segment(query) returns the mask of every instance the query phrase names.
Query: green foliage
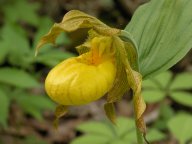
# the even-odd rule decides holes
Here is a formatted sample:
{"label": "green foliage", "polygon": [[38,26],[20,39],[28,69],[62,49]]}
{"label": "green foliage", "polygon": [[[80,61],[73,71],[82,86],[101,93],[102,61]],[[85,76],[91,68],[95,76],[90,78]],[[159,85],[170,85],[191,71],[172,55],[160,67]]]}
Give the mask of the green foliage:
{"label": "green foliage", "polygon": [[[42,25],[43,27],[37,31],[37,36],[36,34],[34,38],[35,40],[33,46],[30,46],[27,36],[24,30],[17,26],[13,26],[9,24],[5,25],[2,29],[2,39],[0,39],[0,52],[2,52],[0,55],[0,64],[4,63],[7,60],[11,65],[18,66],[24,68],[31,68],[31,65],[36,62],[44,64],[50,66],[52,66],[56,64],[62,60],[70,57],[74,55],[66,51],[65,53],[58,49],[57,50],[53,49],[52,50],[50,46],[48,46],[46,50],[47,52],[46,54],[39,55],[36,59],[34,56],[34,48],[36,43],[36,39],[39,39],[40,34],[44,31],[45,31],[47,26],[45,24],[50,25],[51,21],[46,18],[42,18]],[[59,44],[68,43],[69,43],[69,41],[66,36],[67,35],[61,35],[58,40]],[[64,42],[63,39],[67,39]],[[51,54],[47,55],[48,52]]]}
{"label": "green foliage", "polygon": [[[156,76],[143,82],[143,86],[144,90],[143,94],[144,98],[148,103],[152,103],[163,102],[164,99],[168,96],[173,100],[179,104],[182,105],[189,107],[192,107],[192,94],[188,91],[192,89],[191,80],[192,82],[192,73],[190,72],[186,72],[180,73],[174,76],[171,72],[167,71]],[[158,119],[154,122],[153,127],[154,127],[161,130],[169,130],[179,142],[180,144],[184,144],[188,142],[188,141],[192,139],[192,127],[191,125],[192,117],[190,114],[184,113],[176,113],[169,105],[165,104],[161,104],[160,110],[159,111],[159,115]]]}
{"label": "green foliage", "polygon": [[153,126],[154,127],[160,130],[165,130],[163,131],[167,130],[167,124],[170,119],[175,115],[175,113],[171,107],[169,105],[165,104],[161,104],[159,111],[159,117],[154,121]]}
{"label": "green foliage", "polygon": [[192,43],[191,39],[192,35],[192,22],[191,24],[192,17],[192,13],[190,12],[192,8],[192,1],[186,0],[160,0],[162,1],[156,0],[151,0],[151,1],[138,8],[134,14],[132,19],[125,29],[127,31],[134,37],[138,47],[139,63],[141,72],[144,78],[150,77],[166,70],[172,66],[182,58],[183,58],[186,53],[191,49]]}
{"label": "green foliage", "polygon": [[51,66],[55,66],[60,61],[74,56],[75,55],[68,52],[64,51],[66,52],[59,50],[54,50],[50,49],[52,50],[47,50],[46,54],[42,54],[40,55],[36,58],[36,62],[43,63],[44,65]]}
{"label": "green foliage", "polygon": [[32,135],[33,136],[27,136],[22,142],[22,144],[32,144],[36,143],[37,144],[46,144],[48,143],[43,140],[37,137]]}
{"label": "green foliage", "polygon": [[147,102],[151,103],[158,102],[162,100],[163,100],[164,97],[166,97],[168,85],[171,78],[171,73],[169,72],[164,72],[166,73],[162,73],[148,80],[143,81],[143,85],[142,83],[144,89],[143,94],[144,100]]}
{"label": "green foliage", "polygon": [[143,95],[146,102],[151,103],[162,101],[166,96],[170,96],[172,99],[181,104],[187,106],[191,107],[192,105],[192,94],[184,90],[188,90],[192,89],[192,83],[191,85],[192,77],[192,73],[190,72],[186,72],[178,74],[174,77],[173,76],[171,72],[165,72],[158,75],[157,76],[143,82],[143,86],[144,90]]}
{"label": "green foliage", "polygon": [[22,70],[14,68],[6,67],[2,68],[0,68],[0,83],[8,84],[16,87],[25,88],[29,88],[38,87],[41,85],[38,82],[33,76],[26,72]]}
{"label": "green foliage", "polygon": [[[77,127],[77,130],[86,134],[75,139],[70,143],[72,144],[78,144],[93,143],[94,141],[94,144],[124,144],[128,142],[131,144],[137,143],[136,142],[136,138],[135,131],[136,133],[135,127],[135,123],[133,119],[130,119],[121,117],[117,119],[117,125],[114,125],[106,121],[92,121],[81,124]],[[151,129],[148,134],[147,137],[150,142],[155,142],[161,140],[165,138],[165,135],[161,132],[156,129]]]}
{"label": "green foliage", "polygon": [[[77,129],[79,131],[81,131],[85,133],[90,133],[102,135],[108,137],[112,137],[113,135],[114,134],[110,132],[112,131],[110,130],[108,125],[105,124],[107,123],[97,122],[87,122],[89,123],[85,123],[78,126]],[[102,128],[102,132],[101,130]]]}
{"label": "green foliage", "polygon": [[[40,7],[39,3],[32,2],[27,0],[21,0],[17,1],[11,0],[1,2],[4,3],[0,7],[0,12],[3,16],[3,22],[0,27],[0,89],[0,107],[1,105],[0,114],[0,127],[7,128],[7,122],[9,115],[9,108],[13,101],[17,103],[22,109],[25,113],[29,114],[39,120],[43,120],[42,113],[45,110],[53,110],[54,104],[50,99],[42,94],[36,94],[37,88],[42,88],[39,77],[42,73],[44,66],[52,66],[67,58],[68,58],[74,55],[69,52],[65,52],[61,49],[54,49],[48,46],[42,51],[36,59],[34,53],[34,49],[37,43],[37,41],[43,33],[47,32],[49,28],[53,23],[49,17],[44,16],[40,16],[37,12]],[[69,44],[70,42],[67,36],[63,33],[57,40],[58,45]],[[35,74],[36,66],[37,64],[41,64],[42,68],[37,72]],[[51,53],[48,56],[47,53]]]}
{"label": "green foliage", "polygon": [[2,63],[6,61],[6,56],[10,64],[18,66],[27,67],[30,62],[31,60],[32,62],[32,55],[30,55],[31,50],[30,49],[29,43],[26,36],[24,32],[25,31],[21,29],[21,27],[9,25],[7,23],[2,29],[1,33],[0,46],[1,46],[0,48],[3,52],[3,54],[0,62]]}
{"label": "green foliage", "polygon": [[156,129],[152,129],[148,132],[147,137],[147,139],[151,142],[159,141],[165,139],[166,135],[158,130]]}
{"label": "green foliage", "polygon": [[37,10],[39,9],[40,5],[37,3],[30,3],[26,1],[28,0],[20,0],[16,2],[14,1],[10,1],[4,8],[3,6],[3,11],[5,15],[5,21],[8,22],[14,23],[19,21],[23,21],[32,25],[37,26],[38,24],[39,19],[40,19],[38,15],[37,14]]}
{"label": "green foliage", "polygon": [[143,93],[142,94],[146,102],[151,103],[158,102],[162,100],[164,100],[162,99],[166,96],[164,91],[158,90],[159,89],[155,90],[151,89],[152,90],[147,90],[143,91]]}
{"label": "green foliage", "polygon": [[192,137],[192,129],[191,124],[192,120],[192,116],[188,114],[184,113],[181,113],[177,115],[172,118],[171,119],[168,124],[168,126],[173,135],[178,139],[180,144],[185,144],[190,141],[191,143]]}
{"label": "green foliage", "polygon": [[187,92],[172,92],[171,95],[172,99],[173,99],[177,102],[183,105],[190,106],[192,106],[192,94]]}
{"label": "green foliage", "polygon": [[7,127],[7,122],[9,111],[9,100],[7,96],[4,92],[4,90],[3,92],[0,88],[0,107],[1,105],[0,112],[0,125],[1,123],[3,127]]}
{"label": "green foliage", "polygon": [[20,95],[16,98],[15,96],[15,99],[20,106],[23,110],[25,112],[31,115],[37,119],[39,120],[43,120],[42,114],[43,110],[51,110],[53,111],[55,106],[48,98],[41,95],[31,95],[27,93],[24,93]]}
{"label": "green foliage", "polygon": [[192,88],[192,80],[191,82],[192,78],[192,73],[191,72],[188,72],[181,74],[176,77],[173,82],[170,88],[174,90],[187,89],[185,90],[190,89]]}

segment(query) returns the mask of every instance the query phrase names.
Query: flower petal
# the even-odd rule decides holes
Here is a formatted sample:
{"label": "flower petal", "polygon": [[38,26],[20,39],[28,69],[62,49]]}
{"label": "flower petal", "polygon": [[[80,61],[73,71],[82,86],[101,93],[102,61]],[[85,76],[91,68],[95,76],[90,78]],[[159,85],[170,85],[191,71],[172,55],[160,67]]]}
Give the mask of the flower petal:
{"label": "flower petal", "polygon": [[68,106],[60,105],[58,105],[55,110],[55,119],[53,123],[54,127],[57,129],[58,128],[58,124],[59,118],[60,118],[65,115],[66,115],[66,114],[68,111]]}
{"label": "flower petal", "polygon": [[39,48],[48,43],[52,43],[54,44],[56,39],[61,32],[73,32],[79,29],[85,28],[92,29],[96,31],[101,34],[106,35],[110,35],[108,36],[114,35],[120,32],[120,30],[115,28],[112,28],[106,25],[96,18],[94,17],[77,10],[72,10],[65,14],[61,23],[55,23],[47,34],[41,38],[36,48],[36,55],[37,55]]}
{"label": "flower petal", "polygon": [[146,105],[141,95],[141,88],[142,78],[141,74],[133,70],[130,65],[130,62],[128,61],[129,53],[127,53],[125,47],[122,43],[122,40],[120,38],[116,37],[114,37],[114,41],[117,41],[114,43],[118,43],[118,49],[117,49],[120,54],[120,59],[121,57],[122,62],[124,65],[126,71],[128,82],[128,83],[130,87],[133,91],[133,100],[134,104],[135,116],[136,124],[140,131],[144,134],[146,133],[146,127],[143,119],[143,115],[146,108]]}

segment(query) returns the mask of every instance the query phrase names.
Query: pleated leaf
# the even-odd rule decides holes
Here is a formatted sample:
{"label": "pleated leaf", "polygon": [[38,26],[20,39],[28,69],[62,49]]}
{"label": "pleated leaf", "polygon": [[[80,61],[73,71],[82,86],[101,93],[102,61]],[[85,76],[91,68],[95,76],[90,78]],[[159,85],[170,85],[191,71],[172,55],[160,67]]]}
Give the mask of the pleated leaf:
{"label": "pleated leaf", "polygon": [[138,45],[139,60],[140,70],[144,78],[150,77],[168,69],[184,57],[187,52],[191,49],[192,45],[192,11],[191,13],[192,5],[192,0],[151,0],[150,2],[138,8],[133,17],[131,21],[127,26],[125,30],[131,33],[135,40]]}

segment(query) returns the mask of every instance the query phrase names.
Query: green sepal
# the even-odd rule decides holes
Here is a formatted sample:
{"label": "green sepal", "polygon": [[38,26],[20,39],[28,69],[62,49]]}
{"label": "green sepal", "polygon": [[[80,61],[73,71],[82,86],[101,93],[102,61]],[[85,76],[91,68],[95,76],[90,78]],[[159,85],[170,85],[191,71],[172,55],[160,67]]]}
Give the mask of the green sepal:
{"label": "green sepal", "polygon": [[55,116],[55,119],[53,123],[54,128],[57,129],[58,128],[59,118],[60,118],[67,114],[68,110],[68,106],[60,105],[58,105],[55,110],[55,114],[54,112]]}
{"label": "green sepal", "polygon": [[133,70],[138,71],[140,71],[138,60],[138,48],[137,44],[132,35],[128,32],[124,30],[121,30],[121,31],[118,35],[121,40],[123,41],[127,55],[128,60]]}
{"label": "green sepal", "polygon": [[37,45],[36,50],[36,54],[34,55],[37,55],[39,48],[48,43],[52,43],[54,44],[56,39],[62,31],[63,32],[73,33],[75,34],[74,32],[81,29],[92,29],[94,30],[101,35],[110,36],[117,34],[121,31],[120,30],[115,28],[112,28],[108,26],[96,18],[80,11],[76,10],[72,10],[65,14],[65,15],[63,18],[62,22],[58,23],[55,23],[47,34],[42,37]]}
{"label": "green sepal", "polygon": [[124,45],[123,44],[122,40],[118,37],[114,37],[114,43],[117,43],[118,45],[116,53],[119,53],[120,57],[120,59],[125,69],[128,82],[129,87],[132,89],[133,93],[133,99],[135,114],[135,119],[137,127],[140,131],[141,132],[144,134],[146,133],[146,128],[143,117],[144,112],[146,108],[146,105],[141,95],[141,91],[142,77],[140,73],[136,71],[134,71],[131,67],[128,57],[131,53],[127,53],[127,52]]}
{"label": "green sepal", "polygon": [[116,116],[115,112],[114,103],[106,103],[104,106],[104,108],[106,115],[111,122],[116,125]]}
{"label": "green sepal", "polygon": [[118,49],[119,45],[124,45],[123,41],[120,41],[120,43],[114,40],[116,36],[113,37],[112,49],[116,50],[115,51],[115,59],[117,72],[116,73],[116,77],[113,85],[109,92],[108,91],[107,98],[107,102],[104,107],[105,111],[106,114],[109,119],[113,123],[115,123],[116,119],[115,121],[116,116],[114,108],[114,103],[120,101],[122,97],[125,93],[125,92],[129,90],[128,80],[127,77],[125,69],[120,57],[121,57],[120,52],[119,54]]}

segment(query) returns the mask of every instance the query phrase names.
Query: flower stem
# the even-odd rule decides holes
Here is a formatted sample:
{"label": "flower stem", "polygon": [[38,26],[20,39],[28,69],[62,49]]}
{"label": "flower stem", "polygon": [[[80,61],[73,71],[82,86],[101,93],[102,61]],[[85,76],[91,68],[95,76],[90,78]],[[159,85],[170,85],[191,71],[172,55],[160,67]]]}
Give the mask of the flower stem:
{"label": "flower stem", "polygon": [[[137,140],[137,144],[144,144],[143,140],[143,136],[141,132],[137,126],[136,117],[135,115],[135,122],[136,132]],[[135,110],[134,109],[134,111],[135,111]]]}
{"label": "flower stem", "polygon": [[[144,144],[143,140],[143,136],[141,132],[137,126],[137,122],[136,113],[135,115],[135,122],[136,132],[137,140],[137,144]],[[134,98],[133,100],[133,104],[136,104],[134,102]],[[134,114],[135,112],[135,105],[134,107]]]}
{"label": "flower stem", "polygon": [[143,142],[143,138],[142,134],[138,128],[136,128],[137,139],[137,143],[140,144],[145,144]]}

